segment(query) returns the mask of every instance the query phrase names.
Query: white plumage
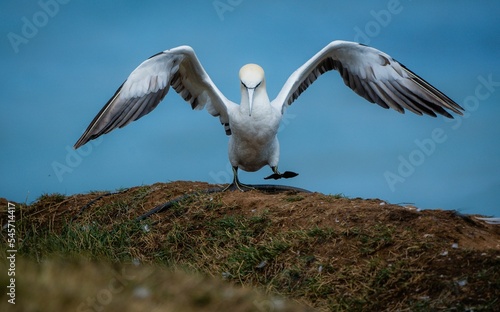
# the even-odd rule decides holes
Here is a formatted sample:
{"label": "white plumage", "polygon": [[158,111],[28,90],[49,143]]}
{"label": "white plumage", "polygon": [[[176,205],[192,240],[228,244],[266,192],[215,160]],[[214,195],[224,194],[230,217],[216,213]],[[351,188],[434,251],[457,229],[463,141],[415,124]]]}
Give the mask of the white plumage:
{"label": "white plumage", "polygon": [[206,73],[191,47],[182,46],[161,52],[146,60],[136,68],[97,115],[77,142],[75,148],[79,147],[91,140],[140,118],[153,110],[165,96],[171,86],[195,109],[206,109],[212,116],[218,116],[229,137],[229,159],[233,168],[234,180],[230,187],[242,190],[250,187],[240,183],[237,176],[238,167],[246,171],[256,171],[266,165],[270,166],[274,173],[267,178],[290,178],[298,174],[287,171],[280,174],[277,168],[279,159],[279,143],[276,135],[284,111],[290,105],[322,74],[331,70],[338,70],[346,85],[362,97],[385,108],[391,108],[402,113],[407,109],[419,115],[425,114],[433,116],[437,114],[453,118],[447,110],[461,115],[463,108],[441,92],[388,55],[376,49],[353,42],[341,41],[333,41],[311,58],[290,76],[275,99],[270,102],[266,89],[266,82],[263,69],[256,64],[248,64],[242,67],[239,74],[242,98],[239,105],[226,98],[219,90]]}

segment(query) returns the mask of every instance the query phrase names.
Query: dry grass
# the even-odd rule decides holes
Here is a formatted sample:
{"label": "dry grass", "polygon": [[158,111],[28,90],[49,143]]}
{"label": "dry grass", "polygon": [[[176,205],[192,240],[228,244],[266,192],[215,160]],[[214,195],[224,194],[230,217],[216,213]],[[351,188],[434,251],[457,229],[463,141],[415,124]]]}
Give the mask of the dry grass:
{"label": "dry grass", "polygon": [[241,312],[258,311],[258,307],[278,307],[273,311],[308,311],[304,308],[275,296],[266,296],[249,288],[235,287],[221,281],[196,274],[188,274],[180,270],[174,271],[157,266],[137,264],[128,264],[114,265],[83,260],[52,259],[38,264],[30,261],[22,260],[17,262],[18,280],[16,306],[10,305],[4,299],[0,304],[2,311],[156,311],[179,311],[183,312],[212,311],[228,311]]}
{"label": "dry grass", "polygon": [[[150,310],[155,306],[170,307],[172,311],[196,311],[197,291],[209,291],[203,311],[228,310],[224,304],[236,311],[299,311],[306,306],[323,311],[357,311],[500,310],[500,228],[451,211],[419,211],[384,203],[380,200],[347,199],[342,196],[294,193],[266,194],[262,192],[202,194],[195,195],[165,211],[139,223],[133,220],[153,207],[180,195],[208,188],[204,183],[178,182],[139,187],[101,198],[82,210],[92,200],[104,194],[96,193],[66,197],[58,195],[44,196],[32,205],[18,209],[18,227],[23,240],[19,247],[19,255],[25,259],[23,278],[36,285],[41,274],[50,282],[58,279],[61,273],[52,262],[62,258],[69,262],[64,275],[75,274],[75,289],[83,282],[79,271],[89,276],[87,290],[82,289],[77,298],[84,298],[98,289],[116,273],[110,273],[131,263],[142,263],[135,269],[156,272],[145,280],[135,281],[114,300],[125,306],[134,302],[134,287],[144,287],[150,291],[148,304],[140,307]],[[194,280],[201,290],[183,292],[186,298],[177,303],[168,286],[182,284],[183,279]],[[51,290],[54,297],[63,300],[69,285]],[[33,307],[45,298],[34,295]],[[93,271],[109,273],[101,280]],[[238,294],[228,299],[223,294],[229,291]],[[266,293],[265,297],[243,287]],[[185,273],[170,273],[171,268]]]}

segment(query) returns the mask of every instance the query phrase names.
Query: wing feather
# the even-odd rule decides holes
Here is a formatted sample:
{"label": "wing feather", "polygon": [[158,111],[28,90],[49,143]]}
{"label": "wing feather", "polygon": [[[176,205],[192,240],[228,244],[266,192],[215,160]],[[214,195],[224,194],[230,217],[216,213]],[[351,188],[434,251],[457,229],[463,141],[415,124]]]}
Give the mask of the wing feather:
{"label": "wing feather", "polygon": [[117,128],[121,128],[153,111],[167,94],[170,86],[186,101],[195,109],[199,110],[205,108],[212,116],[218,116],[228,135],[231,133],[229,124],[228,107],[237,105],[228,100],[217,88],[203,68],[191,47],[181,46],[176,48],[157,53],[142,63],[131,73],[127,79],[118,89],[112,97],[94,118],[86,130],[73,147],[77,148],[94,139]]}
{"label": "wing feather", "polygon": [[462,115],[463,108],[443,93],[400,63],[385,53],[373,48],[358,43],[343,41],[333,41],[295,71],[289,78],[276,98],[272,101],[272,105],[283,112],[290,105],[321,75],[332,70],[337,70],[344,81],[345,85],[370,102],[375,103],[384,108],[391,108],[401,113],[406,109],[418,115],[426,114],[435,117],[437,113],[450,118],[454,118],[448,111]]}

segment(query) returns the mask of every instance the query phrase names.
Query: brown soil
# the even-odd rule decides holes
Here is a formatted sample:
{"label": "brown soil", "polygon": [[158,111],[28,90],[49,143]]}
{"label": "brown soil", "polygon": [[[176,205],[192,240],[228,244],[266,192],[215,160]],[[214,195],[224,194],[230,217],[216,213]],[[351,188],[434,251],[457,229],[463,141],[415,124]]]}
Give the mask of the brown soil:
{"label": "brown soil", "polygon": [[[472,216],[445,210],[423,210],[391,204],[379,199],[346,198],[315,193],[282,192],[273,194],[256,191],[193,195],[183,202],[166,211],[152,215],[146,222],[153,229],[137,239],[142,243],[128,250],[132,256],[146,263],[157,263],[159,255],[168,245],[167,263],[219,279],[223,276],[235,285],[251,286],[272,295],[278,294],[319,310],[371,310],[475,310],[500,311],[500,225],[488,225]],[[66,197],[46,196],[29,206],[23,208],[23,216],[18,217],[28,219],[33,226],[43,226],[59,234],[68,222],[83,224],[97,223],[103,228],[112,229],[116,224],[132,220],[161,204],[179,196],[204,190],[215,186],[200,182],[174,182],[133,188],[99,198],[107,193],[91,193]],[[255,249],[250,257],[241,253],[242,245],[246,250]],[[28,259],[44,257],[42,250],[36,257],[27,253]],[[6,207],[6,201],[1,199],[0,206]],[[214,224],[223,224],[222,232]],[[2,225],[7,222],[2,214]]]}

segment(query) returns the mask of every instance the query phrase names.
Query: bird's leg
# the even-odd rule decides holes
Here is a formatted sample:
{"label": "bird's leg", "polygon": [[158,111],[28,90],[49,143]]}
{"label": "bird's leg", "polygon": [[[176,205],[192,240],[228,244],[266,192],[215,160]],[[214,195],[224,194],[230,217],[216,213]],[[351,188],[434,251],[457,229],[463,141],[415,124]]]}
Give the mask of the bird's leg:
{"label": "bird's leg", "polygon": [[274,173],[273,174],[269,176],[264,178],[265,179],[275,179],[275,180],[283,178],[291,178],[297,176],[298,174],[294,172],[288,171],[283,172],[285,173],[280,173],[278,170],[277,166],[274,166],[270,168],[272,169]]}
{"label": "bird's leg", "polygon": [[238,190],[243,192],[246,191],[251,190],[255,190],[255,188],[250,185],[247,185],[240,182],[238,178],[238,172],[237,174],[238,168],[239,167],[234,166],[232,167],[233,173],[233,182],[221,191],[225,191],[229,190],[231,191]]}

